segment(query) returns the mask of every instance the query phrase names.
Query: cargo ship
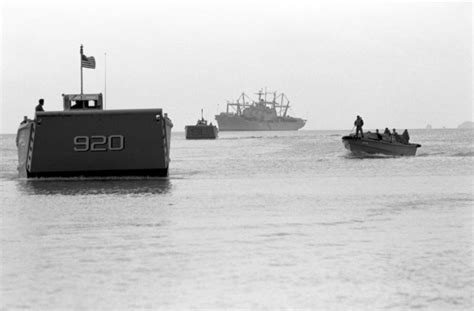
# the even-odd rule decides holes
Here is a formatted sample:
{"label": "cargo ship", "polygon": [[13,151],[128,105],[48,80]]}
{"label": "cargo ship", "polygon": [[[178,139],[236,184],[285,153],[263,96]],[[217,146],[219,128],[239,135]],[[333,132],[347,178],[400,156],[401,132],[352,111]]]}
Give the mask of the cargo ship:
{"label": "cargo ship", "polygon": [[223,112],[215,116],[220,131],[293,131],[301,129],[307,121],[301,118],[288,116],[288,111],[290,107],[288,99],[284,93],[269,92],[261,90],[255,95],[258,95],[258,100],[253,100],[243,92],[236,101],[231,102],[227,102],[226,112]]}

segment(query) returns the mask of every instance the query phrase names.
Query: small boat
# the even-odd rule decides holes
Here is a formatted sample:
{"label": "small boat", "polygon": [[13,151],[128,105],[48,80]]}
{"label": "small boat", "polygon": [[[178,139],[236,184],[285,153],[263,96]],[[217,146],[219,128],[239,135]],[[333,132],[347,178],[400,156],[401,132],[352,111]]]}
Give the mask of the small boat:
{"label": "small boat", "polygon": [[196,125],[191,125],[185,126],[185,135],[186,139],[216,139],[218,135],[218,130],[216,126],[212,125],[212,121],[209,125],[208,122],[203,117],[203,111],[201,108],[201,117],[202,118],[197,121]]}
{"label": "small boat", "polygon": [[406,143],[397,140],[391,135],[372,133],[368,132],[364,133],[364,137],[359,137],[354,134],[342,137],[343,143],[346,149],[357,155],[370,154],[380,154],[394,156],[415,156],[417,149],[422,146],[420,144]]}
{"label": "small boat", "polygon": [[148,109],[103,110],[102,94],[63,94],[63,111],[36,112],[34,120],[24,120],[18,130],[16,139],[19,163],[18,168],[20,177],[59,177],[82,176],[167,176],[170,159],[170,139],[172,122],[160,108]]}

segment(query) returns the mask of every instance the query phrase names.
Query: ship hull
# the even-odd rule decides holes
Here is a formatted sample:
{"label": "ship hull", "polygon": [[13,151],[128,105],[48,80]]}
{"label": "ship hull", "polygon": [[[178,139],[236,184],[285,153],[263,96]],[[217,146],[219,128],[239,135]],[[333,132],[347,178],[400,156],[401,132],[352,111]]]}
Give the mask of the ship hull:
{"label": "ship hull", "polygon": [[262,121],[247,119],[237,115],[228,114],[224,114],[216,115],[215,117],[218,123],[219,131],[295,131],[300,129],[304,126],[306,121],[302,119],[298,118],[277,118],[273,120]]}
{"label": "ship hull", "polygon": [[216,126],[212,125],[196,125],[194,126],[185,126],[185,135],[186,139],[216,139],[218,135],[218,131]]}
{"label": "ship hull", "polygon": [[344,145],[346,149],[357,155],[364,154],[380,154],[394,156],[415,156],[416,154],[417,148],[422,145],[416,144],[404,144],[396,142],[391,142],[380,140],[376,140],[365,138],[360,138],[353,136],[344,136],[342,139]]}
{"label": "ship hull", "polygon": [[60,177],[83,176],[167,176],[169,164],[170,138],[172,124],[170,120],[163,116],[161,109],[134,109],[132,110],[41,112],[37,113],[35,120],[20,126],[17,136],[17,142],[19,166],[19,175],[25,177]]}

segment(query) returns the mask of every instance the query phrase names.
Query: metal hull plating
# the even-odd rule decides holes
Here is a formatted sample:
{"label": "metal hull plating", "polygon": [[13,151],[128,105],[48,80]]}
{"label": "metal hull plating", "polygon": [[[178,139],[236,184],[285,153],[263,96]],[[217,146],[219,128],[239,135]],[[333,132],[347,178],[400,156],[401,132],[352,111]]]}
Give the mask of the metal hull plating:
{"label": "metal hull plating", "polygon": [[30,177],[84,176],[134,176],[138,175],[157,176],[167,176],[169,164],[170,136],[172,124],[170,120],[162,116],[162,109],[141,109],[133,110],[38,112],[35,120],[21,126],[18,131],[17,140],[19,165],[18,169],[21,176]]}
{"label": "metal hull plating", "polygon": [[194,126],[185,126],[185,135],[186,139],[216,139],[218,135],[218,131],[216,126],[212,125],[196,125]]}
{"label": "metal hull plating", "polygon": [[219,129],[221,131],[295,131],[304,127],[306,121],[302,119],[298,118],[284,117],[278,117],[272,120],[266,121],[262,121],[247,119],[243,117],[233,114],[229,114],[221,113],[220,115],[216,115],[215,117],[218,123]]}
{"label": "metal hull plating", "polygon": [[417,149],[421,145],[415,144],[403,144],[396,142],[391,142],[380,140],[375,140],[364,138],[357,138],[353,136],[344,136],[342,139],[345,148],[356,154],[366,153],[367,154],[381,154],[395,156],[415,156]]}

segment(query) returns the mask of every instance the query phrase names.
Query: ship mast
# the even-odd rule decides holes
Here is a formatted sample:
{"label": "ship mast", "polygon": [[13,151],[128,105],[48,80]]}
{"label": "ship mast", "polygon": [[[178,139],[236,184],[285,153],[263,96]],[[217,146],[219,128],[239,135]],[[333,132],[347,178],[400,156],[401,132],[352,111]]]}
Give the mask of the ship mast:
{"label": "ship mast", "polygon": [[[256,101],[251,98],[244,93],[241,94],[236,101],[233,102],[227,101],[226,113],[232,113],[231,108],[234,114],[241,115],[244,109],[248,108],[258,103],[262,103],[267,107],[274,109],[277,113],[277,115],[282,117],[286,117],[288,112],[289,106],[289,101],[284,93],[278,94],[275,92],[267,92],[265,89],[265,93],[262,88],[261,90],[254,94],[258,95],[258,101]],[[267,102],[267,94],[273,94],[273,99],[271,102]]]}
{"label": "ship mast", "polygon": [[[244,93],[242,93],[235,102],[231,102],[227,101],[227,105],[226,110],[228,114],[231,107],[237,115],[240,115],[244,109],[251,106],[252,105],[248,102],[253,100],[252,99]],[[247,98],[247,103],[246,101]]]}
{"label": "ship mast", "polygon": [[80,74],[81,90],[81,96],[83,93],[83,67],[82,63],[83,51],[83,46],[81,43],[80,50]]}

